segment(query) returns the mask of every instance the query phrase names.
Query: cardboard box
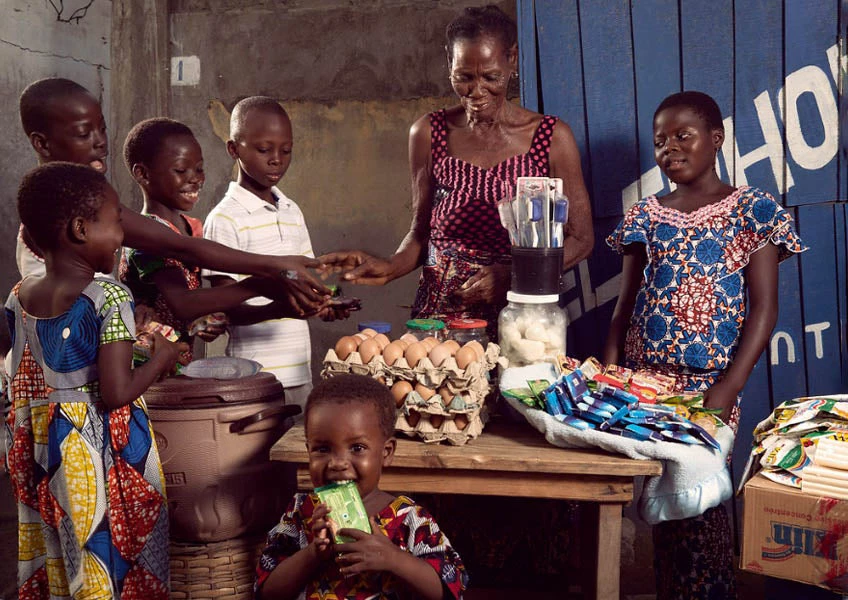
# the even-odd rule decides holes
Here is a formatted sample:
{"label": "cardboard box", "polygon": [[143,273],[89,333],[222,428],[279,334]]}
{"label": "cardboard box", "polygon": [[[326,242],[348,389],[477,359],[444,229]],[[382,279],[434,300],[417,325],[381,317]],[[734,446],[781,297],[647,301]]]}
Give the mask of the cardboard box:
{"label": "cardboard box", "polygon": [[841,592],[848,592],[848,501],[803,494],[800,490],[775,483],[759,474],[746,484],[744,490],[744,520],[741,568],[755,573],[807,583]]}

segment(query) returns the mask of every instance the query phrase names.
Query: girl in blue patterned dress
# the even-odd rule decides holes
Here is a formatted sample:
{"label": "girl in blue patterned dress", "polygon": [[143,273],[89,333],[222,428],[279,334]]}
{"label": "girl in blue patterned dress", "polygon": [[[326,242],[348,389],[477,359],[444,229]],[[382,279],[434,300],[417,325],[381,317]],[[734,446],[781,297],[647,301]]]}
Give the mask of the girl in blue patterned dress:
{"label": "girl in blue patterned dress", "polygon": [[[621,288],[604,352],[604,362],[651,370],[675,377],[678,391],[703,391],[705,406],[722,410],[720,417],[735,430],[738,424],[740,393],[766,345],[777,318],[778,261],[805,249],[794,231],[791,217],[768,192],[752,187],[735,188],[721,181],[715,168],[717,154],[725,138],[720,110],[712,98],[700,92],[682,92],[665,98],[654,114],[654,143],[656,163],[677,188],[661,198],[650,196],[632,207],[606,242],[623,255]],[[658,599],[711,598],[736,598],[733,564],[733,543],[726,509],[720,505],[694,518],[662,523],[653,528]]]}
{"label": "girl in blue patterned dress", "polygon": [[11,335],[12,409],[6,421],[11,433],[8,461],[19,518],[18,599],[78,598],[167,600],[169,593],[168,521],[163,474],[146,407],[140,396],[156,379],[172,370],[180,348],[156,334],[149,363],[132,370],[132,345],[134,338],[133,301],[128,289],[113,280],[94,277],[95,272],[111,272],[123,238],[120,202],[103,175],[87,166],[54,161],[26,175],[17,197],[21,221],[45,255],[46,275],[29,276],[16,285],[5,306]]}

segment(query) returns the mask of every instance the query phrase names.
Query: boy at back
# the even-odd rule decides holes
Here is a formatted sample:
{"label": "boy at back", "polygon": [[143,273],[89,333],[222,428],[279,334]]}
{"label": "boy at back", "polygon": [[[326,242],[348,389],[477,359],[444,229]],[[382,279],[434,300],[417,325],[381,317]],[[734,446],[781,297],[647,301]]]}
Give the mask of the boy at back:
{"label": "boy at back", "polygon": [[[371,533],[354,529],[337,529],[333,512],[313,494],[297,493],[279,523],[271,532],[257,567],[256,597],[263,600],[297,598],[337,598],[341,600],[418,598],[428,600],[461,597],[469,579],[461,559],[430,514],[407,496],[396,497],[378,489],[382,469],[391,464],[396,445],[394,434],[396,406],[388,387],[369,377],[360,375],[340,375],[318,383],[308,397],[304,421],[311,481],[316,488],[343,481],[354,481],[370,522]],[[343,543],[334,542],[335,533],[353,540]]]}
{"label": "boy at back", "polygon": [[[268,97],[254,96],[242,100],[234,107],[230,122],[230,139],[227,143],[228,152],[238,165],[238,181],[230,183],[226,195],[206,218],[203,231],[206,238],[243,251],[267,255],[288,255],[314,256],[308,231],[300,208],[275,186],[284,176],[291,162],[293,142],[291,122],[286,112],[276,100]],[[256,360],[277,377],[285,387],[286,403],[303,407],[311,386],[310,358],[311,354],[309,329],[305,321],[293,319],[273,319],[260,324],[233,316],[230,323],[227,355]],[[209,279],[212,286],[231,285],[243,277],[204,268],[203,276]],[[267,299],[257,298],[245,303],[260,312]],[[332,319],[336,314],[324,313],[321,318]]]}

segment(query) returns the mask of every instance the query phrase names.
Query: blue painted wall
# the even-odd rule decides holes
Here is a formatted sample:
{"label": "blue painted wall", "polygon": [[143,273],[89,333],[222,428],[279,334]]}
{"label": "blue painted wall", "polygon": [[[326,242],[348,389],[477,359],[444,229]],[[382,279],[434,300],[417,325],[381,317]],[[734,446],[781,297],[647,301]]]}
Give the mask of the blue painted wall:
{"label": "blue painted wall", "polygon": [[768,190],[791,211],[810,251],[780,265],[779,319],[769,346],[744,391],[743,415],[734,463],[737,479],[750,449],[752,428],[780,402],[798,396],[848,391],[848,350],[846,346],[846,282],[848,201],[848,113],[845,95],[838,93],[846,78],[845,30],[848,25],[848,0],[524,0],[518,0],[523,105],[568,121],[582,150],[584,175],[591,195],[597,243],[592,257],[566,277],[566,301],[573,323],[569,333],[569,353],[583,357],[600,352],[618,289],[620,259],[602,243],[630,204],[645,195],[668,193],[669,186],[652,159],[652,115],[662,98],[687,88],[703,91],[716,98],[725,119],[726,141],[718,160],[722,177],[734,185],[752,184]]}

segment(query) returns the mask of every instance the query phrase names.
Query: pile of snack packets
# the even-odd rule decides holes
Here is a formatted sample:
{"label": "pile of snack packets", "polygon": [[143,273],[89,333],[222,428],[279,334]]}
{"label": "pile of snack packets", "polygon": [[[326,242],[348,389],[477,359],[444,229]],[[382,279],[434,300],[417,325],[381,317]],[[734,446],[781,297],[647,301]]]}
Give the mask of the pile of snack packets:
{"label": "pile of snack packets", "polygon": [[742,478],[742,484],[761,467],[764,476],[778,483],[794,487],[813,494],[848,498],[848,395],[798,398],[784,402],[775,409],[770,416],[758,424],[754,431],[754,446]]}
{"label": "pile of snack packets", "polygon": [[560,422],[581,430],[591,429],[641,441],[670,441],[688,444],[701,444],[720,449],[713,436],[717,428],[725,426],[716,416],[721,410],[703,408],[703,395],[699,393],[674,393],[675,379],[669,376],[645,371],[636,371],[615,365],[604,366],[593,357],[581,362],[566,356],[559,356],[558,360],[561,374],[557,381],[537,380],[528,381],[528,388],[501,390],[504,396],[517,400],[531,408],[543,410]]}

